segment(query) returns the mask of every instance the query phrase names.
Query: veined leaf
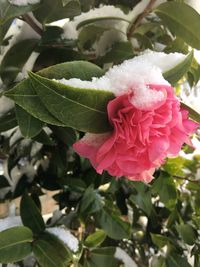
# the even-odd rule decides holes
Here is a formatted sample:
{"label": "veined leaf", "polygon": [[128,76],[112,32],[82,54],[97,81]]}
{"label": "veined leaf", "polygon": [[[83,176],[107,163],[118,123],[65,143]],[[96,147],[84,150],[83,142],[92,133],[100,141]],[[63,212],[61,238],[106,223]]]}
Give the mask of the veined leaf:
{"label": "veined leaf", "polygon": [[22,135],[26,138],[31,138],[39,134],[41,131],[44,125],[44,122],[41,121],[32,116],[32,115],[23,109],[19,106],[16,105],[16,114],[18,122]]}
{"label": "veined leaf", "polygon": [[160,5],[154,10],[155,12],[161,19],[164,23],[170,30],[171,31],[181,38],[187,43],[191,46],[195,48],[200,49],[200,16],[198,12],[194,9],[188,5],[182,2],[178,2],[170,1],[171,2],[166,2]]}
{"label": "veined leaf", "polygon": [[169,70],[164,73],[163,74],[164,78],[171,84],[174,85],[186,74],[190,67],[192,63],[193,57],[193,51],[188,54],[188,55],[184,60],[173,68]]}
{"label": "veined leaf", "polygon": [[[9,90],[4,93],[5,95],[13,100],[20,106],[33,116],[44,122],[54,125],[61,126],[66,126],[62,122],[56,119],[46,108],[43,104],[33,88],[30,81],[30,78],[29,78],[17,84],[13,89]],[[75,78],[79,78],[82,80],[89,80],[93,77],[101,77],[104,73],[101,68],[91,63],[87,62],[79,61],[74,62],[70,62],[58,64],[44,69],[38,72],[38,74],[44,77],[51,79],[60,79],[64,78],[66,79]]]}
{"label": "veined leaf", "polygon": [[30,254],[32,250],[31,247],[31,242],[33,241],[33,237],[32,233],[30,229],[22,226],[18,227],[14,227],[0,232],[0,262],[3,263],[10,263],[18,261],[22,259]]}
{"label": "veined leaf", "polygon": [[72,87],[47,79],[35,74],[30,73],[32,84],[34,88],[44,105],[51,114],[67,126],[81,131],[95,133],[104,132],[109,131],[111,127],[108,122],[106,109],[108,101],[114,98],[112,93],[101,90],[97,90],[77,88]]}
{"label": "veined leaf", "polygon": [[11,4],[8,0],[1,0],[0,3],[0,25],[5,23],[8,20],[12,18],[14,18],[29,12],[34,10],[39,7],[40,4],[30,4],[23,6],[19,6]]}

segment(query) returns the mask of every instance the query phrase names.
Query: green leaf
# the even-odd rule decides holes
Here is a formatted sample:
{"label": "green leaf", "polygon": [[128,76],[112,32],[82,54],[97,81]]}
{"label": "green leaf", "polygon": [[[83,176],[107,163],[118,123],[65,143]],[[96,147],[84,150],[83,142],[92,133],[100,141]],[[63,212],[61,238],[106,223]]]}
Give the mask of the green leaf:
{"label": "green leaf", "polygon": [[173,252],[173,253],[167,255],[166,259],[166,263],[167,267],[191,267],[191,266],[188,262],[186,258],[187,257],[182,257],[178,254]]}
{"label": "green leaf", "polygon": [[183,3],[171,1],[170,2],[166,2],[160,5],[154,10],[155,12],[161,19],[168,28],[174,33],[181,38],[191,46],[195,48],[200,49],[200,26],[199,28],[200,20],[200,16],[198,12],[188,5],[182,2]]}
{"label": "green leaf", "polygon": [[85,243],[84,241],[85,246],[90,247],[96,247],[102,244],[106,237],[106,235],[104,231],[100,229],[101,230],[98,230],[94,233],[90,235],[86,238]]}
{"label": "green leaf", "polygon": [[[62,0],[63,7],[64,6],[65,6],[71,2],[72,0]],[[79,3],[80,4],[79,0],[73,0],[74,1]]]}
{"label": "green leaf", "polygon": [[40,143],[50,146],[56,145],[55,144],[55,143],[45,131],[46,130],[42,130],[39,134],[33,137],[33,140]]}
{"label": "green leaf", "polygon": [[30,4],[22,6],[19,6],[11,4],[8,0],[1,0],[0,3],[0,25],[4,23],[10,19],[13,18],[17,17],[24,14],[32,11],[39,7],[39,4]]}
{"label": "green leaf", "polygon": [[0,189],[5,187],[9,187],[10,185],[7,178],[5,176],[1,175],[0,176]]}
{"label": "green leaf", "polygon": [[188,224],[179,224],[181,225],[177,225],[176,228],[179,234],[183,240],[183,241],[189,245],[193,245],[197,237],[195,232],[193,228],[193,227]]}
{"label": "green leaf", "polygon": [[67,127],[62,127],[52,126],[50,127],[53,132],[54,135],[65,144],[69,146],[70,146],[75,143],[76,139],[77,141],[77,136],[75,131],[71,128]]}
{"label": "green leaf", "polygon": [[165,205],[168,209],[173,210],[175,205],[176,205],[177,199],[177,195],[176,186],[171,176],[168,174],[164,172],[161,172],[160,176],[155,180],[152,186],[152,193],[154,194],[158,194],[160,198],[160,201],[165,204]]}
{"label": "green leaf", "polygon": [[109,28],[101,27],[100,26],[91,24],[91,25],[86,26],[81,30],[79,34],[78,39],[79,44],[82,49],[87,49],[91,48],[91,47],[95,41],[97,41],[102,35],[105,31],[110,30]]}
{"label": "green leaf", "polygon": [[200,114],[192,108],[186,104],[182,102],[181,103],[181,107],[187,110],[188,110],[189,114],[189,117],[195,121],[199,123],[200,123]]}
{"label": "green leaf", "polygon": [[29,112],[28,114],[24,109],[23,110],[20,106],[16,105],[16,114],[18,122],[22,135],[26,138],[31,138],[37,135],[41,132],[44,125],[44,122],[41,121],[32,116]]}
{"label": "green leaf", "polygon": [[44,24],[52,22],[58,20],[66,18],[72,18],[75,16],[79,15],[81,12],[80,5],[79,1],[73,1],[75,0],[68,1],[64,7],[63,5],[63,1],[61,0],[43,0],[40,6],[34,13],[35,16],[40,22]]}
{"label": "green leaf", "polygon": [[133,50],[131,42],[117,42],[119,43],[115,43],[107,53],[103,56],[98,58],[96,61],[98,64],[114,62],[114,63],[118,63],[124,61],[124,60],[132,58],[134,54],[133,55]]}
{"label": "green leaf", "polygon": [[12,83],[15,79],[17,75],[22,69],[38,42],[38,40],[34,39],[28,39],[19,42],[13,45],[7,52],[3,58],[3,59],[0,66],[0,75],[4,83],[8,84]]}
{"label": "green leaf", "polygon": [[91,251],[89,261],[88,263],[89,267],[101,267],[105,266],[110,267],[115,267],[119,266],[119,262],[114,256],[116,249],[117,248],[111,247],[102,247],[104,248],[95,249]]}
{"label": "green leaf", "polygon": [[152,242],[158,247],[161,249],[163,247],[168,244],[170,240],[165,236],[158,234],[153,234],[151,233]]}
{"label": "green leaf", "polygon": [[[54,117],[45,107],[31,85],[30,79],[28,78],[20,83],[10,90],[6,91],[4,95],[12,99],[20,106],[33,116],[47,123],[59,126],[65,126],[61,122]],[[82,80],[89,80],[93,77],[101,77],[104,73],[101,68],[91,63],[87,62],[79,61],[70,62],[58,64],[42,70],[37,73],[50,79],[60,79],[64,78],[66,79],[75,78],[79,78]]]}
{"label": "green leaf", "polygon": [[108,211],[105,207],[98,212],[96,214],[95,218],[99,225],[105,232],[111,238],[119,240],[119,239],[128,238],[130,237],[130,224],[127,222],[123,221],[120,217],[109,210]]}
{"label": "green leaf", "polygon": [[17,122],[14,108],[8,111],[0,117],[0,132],[3,132],[11,129],[17,126]]}
{"label": "green leaf", "polygon": [[9,20],[5,23],[2,25],[0,25],[0,46],[2,44],[4,37],[6,34],[9,28],[12,23],[12,19]]}
{"label": "green leaf", "polygon": [[98,195],[96,190],[93,189],[93,186],[91,186],[87,188],[81,200],[80,204],[79,213],[84,217],[85,217],[102,209],[102,205],[100,197],[100,195]]}
{"label": "green leaf", "polygon": [[152,211],[152,206],[151,193],[148,187],[144,184],[140,182],[136,182],[135,181],[134,186],[137,192],[129,197],[129,200],[134,204],[135,204],[149,216],[151,216],[150,215]]}
{"label": "green leaf", "polygon": [[173,68],[169,70],[164,73],[163,72],[163,76],[170,84],[175,85],[188,71],[189,70],[192,63],[193,57],[193,51],[188,54],[188,55],[184,60]]}
{"label": "green leaf", "polygon": [[31,230],[25,227],[14,227],[0,232],[0,262],[3,263],[9,263],[16,262],[21,260],[30,254],[32,250],[31,247],[31,243],[33,240],[33,236]]}
{"label": "green leaf", "polygon": [[99,17],[93,18],[86,20],[82,21],[78,24],[76,28],[77,30],[84,26],[95,23],[98,23],[102,21],[105,23],[107,20],[109,26],[109,22],[112,21],[127,21],[125,22],[130,23],[130,21],[125,19],[121,17],[107,16],[109,17]]}
{"label": "green leaf", "polygon": [[68,127],[72,127],[73,128],[81,131],[94,133],[105,132],[109,131],[111,127],[108,121],[106,108],[109,101],[114,97],[112,93],[107,91],[99,90],[85,89],[72,87],[47,79],[35,74],[30,73],[30,75],[34,89],[49,112]]}
{"label": "green leaf", "polygon": [[61,259],[57,254],[57,252],[52,245],[47,242],[47,241],[39,239],[38,241],[34,243],[33,249],[34,255],[37,261],[41,267],[63,267],[65,266]]}
{"label": "green leaf", "polygon": [[20,213],[23,224],[31,229],[34,233],[39,234],[45,230],[45,224],[42,217],[40,212],[36,205],[30,196],[29,196],[26,191],[22,197],[20,205]]}

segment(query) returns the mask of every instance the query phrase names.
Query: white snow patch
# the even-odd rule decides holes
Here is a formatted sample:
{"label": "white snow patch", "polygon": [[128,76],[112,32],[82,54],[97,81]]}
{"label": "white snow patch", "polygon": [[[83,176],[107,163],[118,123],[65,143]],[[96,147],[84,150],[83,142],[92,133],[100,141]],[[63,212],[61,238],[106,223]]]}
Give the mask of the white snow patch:
{"label": "white snow patch", "polygon": [[65,229],[66,228],[60,227],[51,227],[53,228],[48,228],[46,231],[54,235],[58,238],[71,250],[76,253],[78,251],[79,247],[79,242],[77,238],[73,235],[72,235],[70,231]]}
{"label": "white snow patch", "polygon": [[166,54],[162,52],[155,52],[148,50],[141,55],[129,60],[124,61],[121,65],[117,65],[110,69],[103,77],[99,78],[93,77],[91,81],[83,81],[77,78],[56,80],[55,81],[74,87],[92,89],[104,90],[112,92],[115,96],[119,96],[132,91],[134,96],[130,102],[138,108],[149,108],[154,104],[163,100],[164,96],[163,92],[151,90],[147,84],[168,85],[170,84],[163,78],[162,73],[172,68],[184,60],[186,56],[178,53],[174,53]]}
{"label": "white snow patch", "polygon": [[18,6],[25,6],[29,4],[36,4],[40,2],[40,0],[8,0],[10,4]]}
{"label": "white snow patch", "polygon": [[10,216],[12,217],[8,217],[4,219],[0,219],[0,232],[13,227],[17,226],[21,226],[22,224],[22,222],[20,216]]}
{"label": "white snow patch", "polygon": [[137,265],[129,255],[123,250],[119,247],[118,248],[117,246],[116,251],[114,255],[115,258],[123,262],[124,263],[124,267],[138,267]]}

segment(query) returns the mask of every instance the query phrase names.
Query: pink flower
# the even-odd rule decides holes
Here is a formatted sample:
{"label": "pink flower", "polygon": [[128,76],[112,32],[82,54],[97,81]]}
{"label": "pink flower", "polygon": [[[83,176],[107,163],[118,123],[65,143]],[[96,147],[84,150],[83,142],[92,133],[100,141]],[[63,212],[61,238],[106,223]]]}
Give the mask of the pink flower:
{"label": "pink flower", "polygon": [[107,108],[109,120],[113,127],[113,131],[105,134],[92,134],[88,133],[79,141],[72,146],[78,154],[89,159],[96,171],[101,174],[105,169],[110,174],[117,177],[126,176],[130,179],[139,181],[150,182],[155,169],[161,165],[166,157],[177,155],[184,143],[191,144],[189,137],[190,134],[194,133],[198,126],[198,124],[188,119],[188,112],[180,108],[180,104],[173,92],[173,88],[167,85],[159,85],[149,84],[149,89],[162,92],[164,96],[161,100],[152,103],[151,107],[140,109],[132,104],[135,96],[132,92],[117,97],[109,102]]}

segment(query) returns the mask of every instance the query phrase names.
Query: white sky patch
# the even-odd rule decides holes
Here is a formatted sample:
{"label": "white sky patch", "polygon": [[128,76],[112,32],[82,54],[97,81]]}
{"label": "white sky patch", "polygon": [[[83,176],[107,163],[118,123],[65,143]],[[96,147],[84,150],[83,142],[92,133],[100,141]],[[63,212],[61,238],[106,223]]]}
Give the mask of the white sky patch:
{"label": "white sky patch", "polygon": [[29,4],[36,4],[40,2],[40,0],[8,0],[9,3],[17,6],[25,6]]}
{"label": "white sky patch", "polygon": [[79,242],[77,238],[73,235],[72,235],[70,231],[65,229],[62,227],[51,227],[53,228],[48,228],[46,231],[54,235],[62,241],[68,248],[74,252],[77,252],[79,248]]}
{"label": "white sky patch", "polygon": [[132,91],[134,96],[131,101],[137,108],[148,108],[164,99],[164,94],[160,91],[154,91],[149,88],[147,84],[168,85],[170,84],[163,78],[162,73],[174,67],[178,64],[185,59],[186,56],[181,54],[177,53],[166,54],[162,52],[155,52],[148,50],[145,53],[132,59],[124,61],[121,65],[117,65],[110,69],[103,77],[99,78],[93,77],[91,81],[83,81],[79,79],[75,78],[67,80],[65,79],[58,80],[56,81],[73,87],[82,88],[104,90],[113,92],[114,96],[119,96]]}
{"label": "white sky patch", "polygon": [[118,248],[117,246],[116,251],[114,255],[115,258],[123,262],[124,263],[124,267],[138,267],[138,266],[128,254],[123,250],[119,247]]}

